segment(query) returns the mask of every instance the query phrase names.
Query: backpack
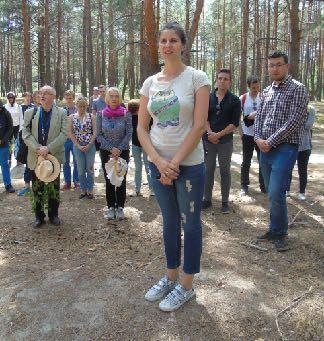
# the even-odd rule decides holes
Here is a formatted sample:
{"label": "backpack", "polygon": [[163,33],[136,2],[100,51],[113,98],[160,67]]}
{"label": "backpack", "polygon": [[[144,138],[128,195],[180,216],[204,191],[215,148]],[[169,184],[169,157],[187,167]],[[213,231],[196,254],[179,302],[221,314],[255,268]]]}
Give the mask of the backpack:
{"label": "backpack", "polygon": [[[27,146],[22,138],[22,131],[19,132],[18,143],[18,149],[17,153],[16,158],[17,161],[23,164],[27,164],[28,147]],[[29,127],[31,131],[32,127],[32,121],[35,116],[37,112],[37,106],[36,108],[35,106],[33,115],[29,123],[26,127]]]}

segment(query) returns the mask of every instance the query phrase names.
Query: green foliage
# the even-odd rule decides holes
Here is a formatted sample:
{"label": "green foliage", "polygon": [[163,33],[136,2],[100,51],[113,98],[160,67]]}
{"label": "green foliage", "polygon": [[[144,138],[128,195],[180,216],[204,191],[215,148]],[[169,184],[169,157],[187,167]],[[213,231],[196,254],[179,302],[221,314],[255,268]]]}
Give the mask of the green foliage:
{"label": "green foliage", "polygon": [[[59,191],[55,188],[55,184],[54,181],[49,183],[44,183],[37,179],[36,180],[33,184],[33,194],[30,195],[30,199],[32,206],[33,212],[35,212],[37,206],[43,207],[48,210],[48,199],[51,198],[55,200],[60,201]],[[35,195],[34,192],[41,193],[41,195]]]}

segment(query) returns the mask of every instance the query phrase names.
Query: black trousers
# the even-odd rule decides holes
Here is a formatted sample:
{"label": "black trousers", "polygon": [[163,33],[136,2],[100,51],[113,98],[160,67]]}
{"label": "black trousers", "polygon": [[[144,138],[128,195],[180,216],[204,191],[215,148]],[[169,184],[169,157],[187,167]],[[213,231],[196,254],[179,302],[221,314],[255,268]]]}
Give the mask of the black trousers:
{"label": "black trousers", "polygon": [[[308,172],[307,174],[308,168],[309,158],[311,154],[311,150],[306,150],[298,152],[297,162],[299,178],[299,193],[305,193],[305,191],[307,184]],[[290,174],[289,182],[288,183],[288,187],[287,191],[290,191],[290,187],[292,178],[292,174]]]}
{"label": "black trousers", "polygon": [[[30,173],[32,184],[33,195],[37,201],[41,197],[44,191],[44,187],[45,183],[37,179],[36,175],[34,170],[30,170]],[[59,200],[56,199],[52,197],[48,197],[48,216],[49,218],[53,218],[58,216]],[[44,203],[38,203],[36,206],[35,214],[36,218],[43,220],[46,216],[44,212]],[[59,194],[60,190],[60,176],[58,176],[56,180],[54,182],[54,187]]]}
{"label": "black trousers", "polygon": [[[127,172],[124,177],[124,178],[120,187],[117,187],[111,184],[109,178],[108,180],[105,165],[110,158],[110,152],[106,150],[100,149],[100,155],[106,183],[106,199],[108,208],[112,207],[116,208],[117,207],[124,207],[126,199],[126,178]],[[130,154],[129,150],[123,150],[120,156],[121,158],[125,159],[128,164],[129,162],[129,154]]]}
{"label": "black trousers", "polygon": [[[245,135],[245,133],[242,137],[243,159],[241,166],[241,187],[246,187],[250,184],[249,175],[252,157],[253,155],[254,149],[256,150],[257,154],[258,161],[259,161],[260,155],[260,151],[254,140],[254,136]],[[261,170],[259,165],[259,183],[260,189],[264,190],[265,188],[264,181]]]}

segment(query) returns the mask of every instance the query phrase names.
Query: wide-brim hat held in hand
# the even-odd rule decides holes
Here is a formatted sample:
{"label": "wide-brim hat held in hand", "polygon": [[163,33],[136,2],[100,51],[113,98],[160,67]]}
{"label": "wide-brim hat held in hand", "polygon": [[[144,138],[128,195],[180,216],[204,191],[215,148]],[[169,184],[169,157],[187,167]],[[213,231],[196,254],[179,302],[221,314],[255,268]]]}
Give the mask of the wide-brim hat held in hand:
{"label": "wide-brim hat held in hand", "polygon": [[53,155],[49,154],[48,154],[45,159],[43,156],[38,156],[37,164],[35,169],[35,173],[38,179],[45,183],[49,183],[53,181],[59,176],[60,172],[60,164],[58,160]]}
{"label": "wide-brim hat held in hand", "polygon": [[112,158],[105,164],[105,168],[107,173],[107,178],[110,180],[111,184],[118,187],[121,186],[123,180],[128,168],[127,161],[122,158],[119,157],[118,159]]}

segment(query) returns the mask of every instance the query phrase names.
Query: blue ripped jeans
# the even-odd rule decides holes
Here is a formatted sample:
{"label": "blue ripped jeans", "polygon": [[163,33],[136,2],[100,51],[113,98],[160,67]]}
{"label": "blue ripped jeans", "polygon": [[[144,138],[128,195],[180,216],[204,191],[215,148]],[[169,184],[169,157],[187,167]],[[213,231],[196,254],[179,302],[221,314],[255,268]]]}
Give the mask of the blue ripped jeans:
{"label": "blue ripped jeans", "polygon": [[187,274],[194,274],[200,272],[200,261],[202,250],[202,244],[201,205],[203,196],[205,177],[205,167],[203,163],[198,165],[190,166],[180,166],[180,173],[178,178],[170,186],[161,184],[157,177],[159,176],[159,172],[155,165],[150,162],[149,165],[151,172],[152,185],[159,205],[160,206],[163,219],[163,234],[165,247],[165,251],[168,269],[175,269],[179,267],[181,263],[181,225],[184,230],[184,252],[183,271]]}

